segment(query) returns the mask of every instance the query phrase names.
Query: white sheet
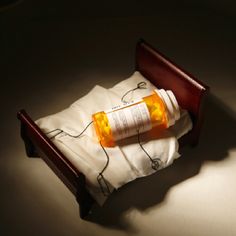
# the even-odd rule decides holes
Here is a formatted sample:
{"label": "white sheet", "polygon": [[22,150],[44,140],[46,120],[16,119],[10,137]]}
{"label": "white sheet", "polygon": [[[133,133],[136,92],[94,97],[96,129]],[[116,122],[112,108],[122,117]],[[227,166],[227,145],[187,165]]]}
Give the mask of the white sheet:
{"label": "white sheet", "polygon": [[[150,94],[155,87],[138,72],[135,72],[131,77],[119,83],[112,88],[106,89],[97,85],[85,96],[76,101],[68,108],[56,114],[42,118],[36,121],[40,128],[46,133],[54,129],[60,129],[72,135],[78,135],[91,120],[91,115],[96,112],[108,109],[116,105],[121,104],[121,98],[125,92],[136,87],[139,82],[144,81],[147,83],[147,89],[139,89],[128,94],[125,98],[127,100],[137,99]],[[80,138],[73,138],[63,133],[57,136],[52,140],[55,144],[65,155],[86,177],[88,190],[98,203],[102,205],[105,202],[106,198],[102,193],[97,181],[97,177],[99,173],[103,168],[106,162],[107,158],[99,143],[97,141],[95,131],[92,124]],[[150,160],[138,144],[136,136],[120,141],[117,146],[113,148],[105,148],[109,156],[109,164],[103,175],[108,182],[110,189],[118,188],[127,183],[137,178],[149,175],[155,172],[152,168]],[[157,157],[161,159],[162,163],[160,169],[169,166],[174,160],[180,156],[178,152],[178,143],[177,139],[186,133],[193,127],[189,116],[187,112],[182,110],[180,120],[172,127],[162,133],[158,137],[154,134],[150,140],[151,132],[139,135],[144,147],[152,158]]]}

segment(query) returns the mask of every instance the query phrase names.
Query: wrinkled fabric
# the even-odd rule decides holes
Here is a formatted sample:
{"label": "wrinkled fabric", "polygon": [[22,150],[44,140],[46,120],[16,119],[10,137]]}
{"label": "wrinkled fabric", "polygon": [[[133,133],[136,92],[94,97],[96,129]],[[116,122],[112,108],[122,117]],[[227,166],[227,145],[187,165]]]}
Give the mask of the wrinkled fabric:
{"label": "wrinkled fabric", "polygon": [[[72,135],[78,135],[92,120],[92,114],[101,111],[109,109],[117,105],[122,104],[121,97],[128,91],[135,88],[139,82],[145,81],[147,89],[138,89],[129,93],[125,96],[125,100],[131,101],[149,95],[156,87],[143,77],[139,72],[135,72],[131,77],[121,82],[109,89],[96,85],[88,94],[74,102],[70,107],[60,112],[40,119],[36,121],[39,127],[46,133],[56,129],[60,129]],[[78,138],[74,138],[62,133],[51,139],[59,149],[86,177],[87,188],[96,201],[101,205],[104,203],[107,197],[103,195],[97,181],[98,175],[106,164],[107,158],[97,139],[93,124],[91,124],[85,132]],[[112,148],[106,148],[109,158],[109,164],[103,175],[108,183],[110,190],[116,189],[129,182],[137,178],[146,176],[156,172],[152,167],[150,160],[141,148],[138,142],[137,135],[117,142],[116,146]],[[152,158],[159,158],[161,162],[160,170],[170,165],[174,160],[180,156],[178,152],[178,139],[189,131],[192,127],[191,119],[186,111],[181,110],[181,117],[174,126],[158,134],[152,130],[140,135],[140,139],[145,149]]]}

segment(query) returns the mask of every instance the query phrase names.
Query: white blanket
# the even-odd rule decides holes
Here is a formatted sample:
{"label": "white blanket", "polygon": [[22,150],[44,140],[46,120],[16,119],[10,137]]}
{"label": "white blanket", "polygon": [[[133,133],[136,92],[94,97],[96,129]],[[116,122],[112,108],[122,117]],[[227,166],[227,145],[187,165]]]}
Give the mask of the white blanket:
{"label": "white blanket", "polygon": [[[139,82],[144,81],[148,84],[146,89],[138,89],[128,94],[125,98],[127,100],[137,99],[151,94],[155,87],[138,72],[135,72],[131,77],[119,83],[112,88],[106,89],[97,85],[85,96],[76,101],[68,108],[56,114],[42,118],[36,121],[39,127],[46,133],[55,129],[60,129],[72,135],[76,135],[80,133],[92,119],[91,116],[93,113],[109,109],[117,105],[121,104],[121,98],[127,91],[136,87]],[[70,137],[64,133],[57,135],[52,141],[62,152],[86,177],[88,190],[98,203],[102,205],[105,201],[107,197],[103,194],[97,181],[97,177],[105,165],[107,158],[103,150],[97,140],[93,125],[90,125],[81,137],[77,138]],[[137,178],[149,175],[155,172],[148,157],[141,148],[137,140],[136,136],[121,141],[113,148],[106,148],[109,158],[109,164],[103,175],[108,183],[110,190],[116,189],[129,182]],[[169,166],[174,160],[180,156],[178,152],[178,143],[177,139],[189,131],[192,127],[191,119],[186,111],[182,110],[180,119],[176,124],[157,136],[156,134],[152,135],[152,131],[139,135],[145,149],[152,158],[160,158],[162,164],[159,169]]]}

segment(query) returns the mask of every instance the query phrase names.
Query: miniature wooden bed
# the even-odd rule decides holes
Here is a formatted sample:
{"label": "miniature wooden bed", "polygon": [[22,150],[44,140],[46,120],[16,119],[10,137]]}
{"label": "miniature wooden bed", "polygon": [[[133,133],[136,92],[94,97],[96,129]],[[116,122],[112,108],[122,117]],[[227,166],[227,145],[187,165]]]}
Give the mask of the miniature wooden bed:
{"label": "miniature wooden bed", "polygon": [[[180,146],[187,145],[196,145],[198,141],[203,119],[203,108],[204,100],[209,88],[201,82],[180,68],[155,49],[149,44],[143,40],[141,40],[136,44],[135,70],[138,71],[158,88],[168,89],[173,91],[181,107],[189,111],[193,124],[192,130],[179,139]],[[58,176],[75,196],[80,207],[80,215],[82,219],[87,216],[90,210],[94,200],[85,188],[86,177],[67,159],[41,130],[25,111],[26,110],[20,110],[17,115],[17,116],[21,123],[21,136],[24,141],[26,150],[27,156],[32,157],[41,157]]]}

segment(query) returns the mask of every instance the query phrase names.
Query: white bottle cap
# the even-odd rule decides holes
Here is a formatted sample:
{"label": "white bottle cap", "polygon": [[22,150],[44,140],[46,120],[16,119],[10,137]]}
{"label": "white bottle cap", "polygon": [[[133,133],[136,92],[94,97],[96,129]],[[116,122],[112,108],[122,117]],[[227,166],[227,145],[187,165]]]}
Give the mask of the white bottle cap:
{"label": "white bottle cap", "polygon": [[168,127],[174,125],[176,120],[177,120],[180,118],[180,114],[179,107],[178,103],[172,91],[168,90],[169,91],[165,91],[164,89],[157,90],[157,88],[155,91],[160,97],[163,101],[166,107],[167,113],[167,117],[168,123],[167,125]]}
{"label": "white bottle cap", "polygon": [[171,90],[168,90],[166,91],[171,101],[175,111],[174,114],[175,116],[175,120],[178,120],[180,117],[180,109],[177,101],[175,96]]}

